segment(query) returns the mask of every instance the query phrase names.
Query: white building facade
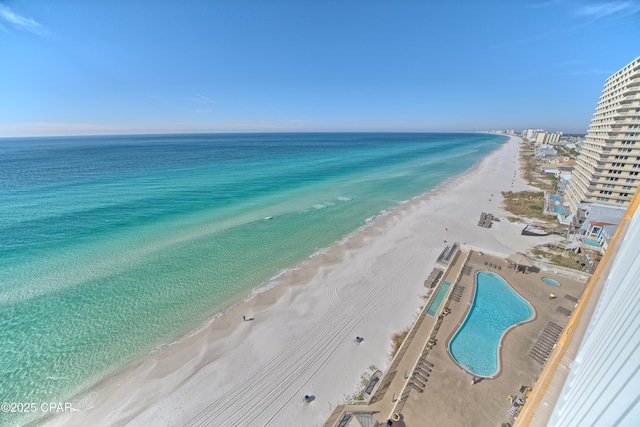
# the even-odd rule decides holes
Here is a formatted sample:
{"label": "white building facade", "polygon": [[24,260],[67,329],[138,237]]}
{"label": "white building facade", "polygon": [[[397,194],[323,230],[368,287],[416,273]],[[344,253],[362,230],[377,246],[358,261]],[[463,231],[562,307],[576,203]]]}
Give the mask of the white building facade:
{"label": "white building facade", "polygon": [[627,207],[636,192],[640,181],[640,56],[607,80],[590,125],[585,141],[577,160],[573,175],[565,193],[565,198],[574,214],[580,203],[599,203]]}

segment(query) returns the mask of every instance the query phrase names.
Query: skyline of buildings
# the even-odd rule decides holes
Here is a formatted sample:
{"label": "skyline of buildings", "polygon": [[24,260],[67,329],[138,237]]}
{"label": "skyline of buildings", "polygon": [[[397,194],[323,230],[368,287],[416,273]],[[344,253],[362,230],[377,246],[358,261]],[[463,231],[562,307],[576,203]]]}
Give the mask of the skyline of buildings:
{"label": "skyline of buildings", "polygon": [[624,207],[628,206],[636,191],[640,180],[640,56],[607,79],[573,172],[565,194],[565,199],[573,213],[577,212],[581,203],[597,203]]}

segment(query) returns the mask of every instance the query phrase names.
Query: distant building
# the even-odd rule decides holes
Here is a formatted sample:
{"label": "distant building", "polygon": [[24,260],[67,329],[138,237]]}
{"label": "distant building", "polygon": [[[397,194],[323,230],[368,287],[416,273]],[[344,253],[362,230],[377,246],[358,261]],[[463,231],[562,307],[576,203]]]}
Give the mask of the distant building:
{"label": "distant building", "polygon": [[528,140],[532,141],[536,141],[537,135],[538,133],[543,132],[545,132],[541,129],[528,129],[524,131],[524,137]]}
{"label": "distant building", "polygon": [[549,163],[555,165],[574,166],[576,161],[566,156],[557,156],[549,159]]}
{"label": "distant building", "polygon": [[565,198],[574,214],[581,203],[598,203],[626,207],[636,192],[640,181],[640,56],[624,68],[607,79],[605,86],[594,114],[583,146],[578,157],[573,174],[565,193]]}
{"label": "distant building", "polygon": [[538,132],[536,135],[535,139],[536,143],[547,144],[551,144],[558,143],[562,134],[562,132],[552,133],[542,132]]}
{"label": "distant building", "polygon": [[557,153],[555,149],[554,150],[551,146],[544,144],[546,145],[541,145],[536,147],[534,156],[540,160],[547,161],[548,161],[553,157],[557,157]]}

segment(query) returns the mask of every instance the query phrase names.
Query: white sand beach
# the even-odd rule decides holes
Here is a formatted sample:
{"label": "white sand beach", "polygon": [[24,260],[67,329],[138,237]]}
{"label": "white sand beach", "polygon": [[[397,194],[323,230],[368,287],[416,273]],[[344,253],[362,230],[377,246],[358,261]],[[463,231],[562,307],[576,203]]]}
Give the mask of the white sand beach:
{"label": "white sand beach", "polygon": [[[54,425],[190,425],[263,426],[272,425],[321,426],[337,404],[358,390],[361,375],[372,365],[383,370],[390,364],[391,336],[410,326],[424,301],[426,290],[423,285],[443,247],[443,240],[462,243],[489,251],[506,254],[522,251],[540,242],[544,238],[520,236],[521,224],[509,223],[500,207],[500,191],[531,189],[519,176],[518,152],[520,140],[512,136],[510,141],[465,174],[448,181],[437,189],[400,206],[375,219],[349,237],[280,277],[277,286],[235,307],[183,340],[152,355],[141,365],[130,366],[101,383],[82,403],[74,402],[75,406],[87,405],[91,407],[49,420]],[[502,220],[489,229],[476,226],[481,212],[490,212]],[[312,395],[316,399],[306,404],[303,395]],[[365,338],[359,345],[355,343],[356,335]]]}

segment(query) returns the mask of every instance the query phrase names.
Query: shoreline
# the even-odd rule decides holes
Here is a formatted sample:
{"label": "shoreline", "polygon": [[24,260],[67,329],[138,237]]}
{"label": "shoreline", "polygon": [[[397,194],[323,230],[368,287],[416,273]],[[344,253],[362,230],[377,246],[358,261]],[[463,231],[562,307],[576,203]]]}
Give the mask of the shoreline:
{"label": "shoreline", "polygon": [[[291,370],[306,380],[294,388],[296,392],[314,388],[325,391],[322,399],[335,407],[337,395],[356,389],[358,376],[370,365],[352,364],[346,369],[330,368],[337,361],[327,356],[315,371],[299,364],[306,354],[296,350],[296,343],[312,344],[305,336],[305,332],[326,336],[327,352],[353,356],[359,347],[377,347],[368,355],[384,369],[389,362],[388,355],[391,335],[412,322],[421,302],[420,294],[426,293],[421,283],[433,266],[442,244],[443,229],[448,226],[452,235],[455,226],[447,224],[461,221],[448,213],[443,219],[440,210],[452,207],[446,200],[451,191],[486,173],[492,162],[499,158],[505,163],[505,153],[513,154],[514,179],[519,180],[519,138],[511,137],[509,141],[461,174],[448,178],[435,188],[383,212],[329,247],[320,250],[302,262],[258,286],[243,300],[152,353],[134,360],[79,395],[73,400],[95,398],[91,409],[41,421],[58,425],[78,423],[100,425],[115,423],[143,424],[156,421],[183,423],[202,411],[210,401],[221,403],[226,393],[234,390],[233,383],[240,383],[253,366],[268,368],[276,372],[274,378],[286,376]],[[422,249],[412,244],[409,259],[401,255],[394,260],[378,260],[382,255],[393,259],[398,241],[410,239],[412,233],[397,228],[416,216],[430,226],[441,216],[431,243]],[[270,420],[292,412],[306,424],[323,421],[331,412],[326,404],[320,409],[320,393],[310,390],[319,396],[313,410],[282,395],[273,396],[282,405]],[[402,313],[394,318],[387,317],[377,328],[362,324],[364,319],[375,324],[375,307],[381,303],[388,303]],[[319,376],[327,371],[338,377],[348,377],[352,387],[344,387],[345,383],[320,386]],[[412,276],[412,283],[401,289],[396,274],[381,280],[382,270],[399,265],[403,281]],[[346,333],[368,329],[364,346],[352,346]],[[354,302],[367,286],[375,288],[362,305]],[[330,328],[313,323],[313,318],[331,322],[332,316],[343,316]],[[494,211],[499,212],[500,197],[492,197]],[[269,408],[254,416],[268,421]],[[203,394],[207,396],[201,404],[190,397]],[[242,315],[255,317],[255,321],[242,323]],[[337,280],[335,287],[326,290],[329,279]],[[349,267],[349,260],[361,266],[361,271]],[[352,320],[355,324],[342,325],[339,320]],[[265,381],[263,390],[277,386]],[[530,187],[520,181],[516,190]],[[497,249],[515,249],[501,243]],[[501,223],[519,230],[521,225]],[[274,327],[280,331],[284,328],[286,333],[273,334]],[[242,363],[237,355],[254,363]],[[439,201],[441,206],[425,206]],[[492,230],[476,230],[487,234]],[[293,356],[287,361],[288,350]]]}

